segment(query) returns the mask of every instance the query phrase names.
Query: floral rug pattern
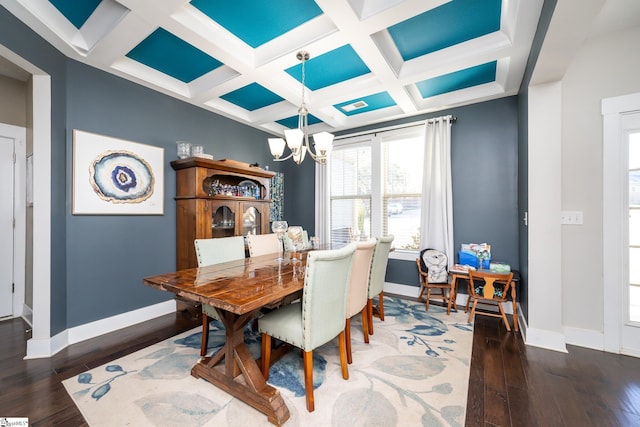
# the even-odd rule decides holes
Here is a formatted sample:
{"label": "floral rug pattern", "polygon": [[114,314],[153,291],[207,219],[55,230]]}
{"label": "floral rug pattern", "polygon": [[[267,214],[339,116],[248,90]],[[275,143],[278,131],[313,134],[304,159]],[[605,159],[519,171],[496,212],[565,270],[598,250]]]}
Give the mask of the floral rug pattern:
{"label": "floral rug pattern", "polygon": [[[358,315],[352,319],[352,338],[353,364],[349,365],[349,380],[341,378],[337,339],[314,352],[314,382],[315,412],[309,413],[306,409],[301,354],[296,351],[290,352],[270,367],[269,383],[280,390],[291,416],[284,426],[464,426],[472,342],[472,325],[467,323],[465,314],[453,312],[447,317],[445,309],[432,304],[426,313],[424,304],[387,297],[385,301],[385,322],[374,317],[374,335],[370,336],[370,344],[364,343]],[[190,377],[190,370],[199,358],[201,331],[197,328],[66,380],[63,384],[89,424],[93,426],[269,426],[266,416],[201,379]],[[209,351],[213,352],[223,344],[225,332],[212,321],[209,340]],[[253,355],[257,358],[260,352],[260,335],[247,329],[245,339]]]}

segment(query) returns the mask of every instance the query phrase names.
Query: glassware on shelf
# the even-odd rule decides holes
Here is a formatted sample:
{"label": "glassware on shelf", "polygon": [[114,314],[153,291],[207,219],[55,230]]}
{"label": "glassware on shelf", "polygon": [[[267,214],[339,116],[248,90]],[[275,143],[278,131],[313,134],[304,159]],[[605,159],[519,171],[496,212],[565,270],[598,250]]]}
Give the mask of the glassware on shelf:
{"label": "glassware on shelf", "polygon": [[177,154],[178,158],[182,159],[186,158],[191,157],[191,143],[184,141],[178,141],[176,142],[177,146]]}
{"label": "glassware on shelf", "polygon": [[204,154],[204,147],[201,145],[193,145],[191,148],[192,156],[196,157],[201,156]]}
{"label": "glassware on shelf", "polygon": [[283,261],[284,259],[282,255],[283,251],[282,242],[284,233],[288,230],[288,225],[287,221],[272,221],[272,231],[277,235],[280,242],[280,247],[278,261]]}

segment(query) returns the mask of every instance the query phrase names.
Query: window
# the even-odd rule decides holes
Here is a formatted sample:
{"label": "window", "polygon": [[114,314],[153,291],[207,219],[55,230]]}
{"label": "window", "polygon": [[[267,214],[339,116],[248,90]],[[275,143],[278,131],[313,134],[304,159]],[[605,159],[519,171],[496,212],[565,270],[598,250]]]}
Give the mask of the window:
{"label": "window", "polygon": [[357,136],[337,141],[331,154],[327,177],[328,186],[329,236],[332,243],[345,243],[356,236],[365,237],[391,234],[395,236],[394,245],[397,250],[418,251],[420,243],[420,227],[422,175],[424,152],[424,126],[414,126],[407,128],[382,132],[371,135]]}

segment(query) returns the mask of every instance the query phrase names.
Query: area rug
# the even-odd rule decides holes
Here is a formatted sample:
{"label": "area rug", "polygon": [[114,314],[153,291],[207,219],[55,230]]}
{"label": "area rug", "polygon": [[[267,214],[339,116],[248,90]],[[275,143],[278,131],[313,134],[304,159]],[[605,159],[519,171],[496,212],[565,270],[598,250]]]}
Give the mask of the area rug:
{"label": "area rug", "polygon": [[[452,312],[448,317],[444,308],[432,305],[425,311],[424,304],[388,297],[385,301],[385,322],[374,317],[374,331],[369,344],[364,343],[358,315],[352,321],[352,340],[353,362],[349,367],[349,380],[341,378],[337,339],[314,351],[314,382],[315,412],[309,413],[306,409],[301,352],[292,351],[271,366],[269,383],[280,391],[291,415],[285,426],[464,426],[473,330],[463,313]],[[197,328],[66,380],[62,382],[90,426],[269,426],[266,416],[202,379],[194,379],[189,371],[199,358],[201,331]],[[208,349],[213,352],[223,344],[224,332],[212,321]],[[260,335],[247,329],[245,338],[253,355],[258,359],[260,352]]]}

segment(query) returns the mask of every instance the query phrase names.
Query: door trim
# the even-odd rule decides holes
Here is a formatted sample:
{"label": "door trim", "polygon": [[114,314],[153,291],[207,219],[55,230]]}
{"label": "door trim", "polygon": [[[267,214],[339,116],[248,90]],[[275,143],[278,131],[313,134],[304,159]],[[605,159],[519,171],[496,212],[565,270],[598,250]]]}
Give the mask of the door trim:
{"label": "door trim", "polygon": [[621,332],[624,321],[622,311],[619,309],[623,300],[622,290],[623,270],[626,264],[623,259],[624,229],[623,225],[626,220],[622,206],[626,199],[623,190],[626,186],[620,166],[624,157],[621,119],[623,114],[640,111],[640,92],[627,95],[603,99],[602,103],[603,127],[603,258],[604,344],[604,350],[610,352],[628,354],[622,347],[622,339]]}

